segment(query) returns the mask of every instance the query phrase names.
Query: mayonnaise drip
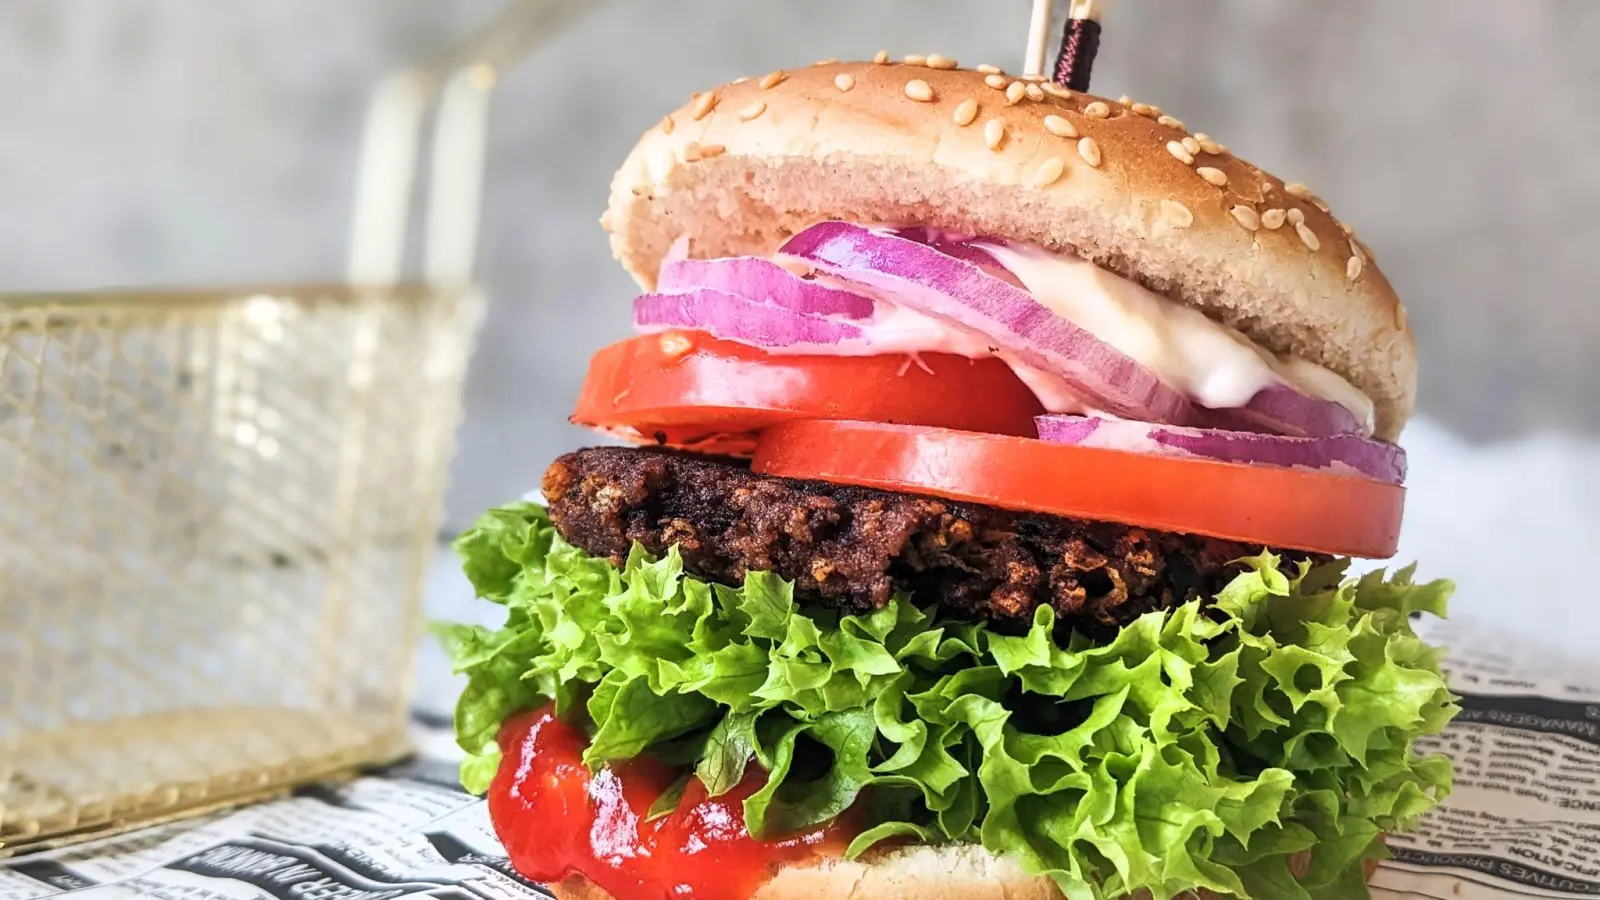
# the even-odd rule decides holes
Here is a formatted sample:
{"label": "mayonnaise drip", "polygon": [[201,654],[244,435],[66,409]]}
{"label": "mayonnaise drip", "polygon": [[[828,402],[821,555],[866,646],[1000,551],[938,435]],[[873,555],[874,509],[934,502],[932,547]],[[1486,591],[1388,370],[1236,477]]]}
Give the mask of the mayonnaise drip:
{"label": "mayonnaise drip", "polygon": [[1370,398],[1334,372],[1302,358],[1279,359],[1236,330],[1211,319],[1196,309],[1167,299],[1139,285],[1077,257],[1052,253],[1030,245],[978,244],[1018,278],[1037,301],[1153,371],[1166,382],[1202,406],[1217,409],[1241,408],[1262,390],[1282,381],[1310,395],[1338,403],[1370,427],[1375,412]]}
{"label": "mayonnaise drip", "polygon": [[[1238,331],[1080,258],[1019,244],[978,243],[1019,280],[1040,303],[1156,373],[1161,379],[1199,404],[1216,410],[1244,407],[1259,391],[1281,382],[1344,407],[1370,428],[1374,417],[1373,401],[1341,376],[1307,359],[1275,356]],[[860,324],[868,337],[833,345],[766,349],[772,353],[848,356],[943,353],[972,358],[995,356],[1008,363],[1050,413],[1094,413],[1058,376],[1024,363],[985,336],[901,305],[892,298],[816,273],[817,281],[875,297],[874,317]],[[780,265],[793,259],[775,256]]]}

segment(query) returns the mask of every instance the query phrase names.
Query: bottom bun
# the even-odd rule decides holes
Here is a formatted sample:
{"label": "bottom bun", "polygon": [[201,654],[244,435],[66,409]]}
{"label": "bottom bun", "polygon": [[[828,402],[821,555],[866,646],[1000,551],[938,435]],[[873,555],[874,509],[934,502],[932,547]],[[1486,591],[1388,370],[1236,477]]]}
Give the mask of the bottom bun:
{"label": "bottom bun", "polygon": [[[977,844],[936,846],[921,845],[897,848],[854,860],[830,858],[805,863],[784,865],[752,895],[751,900],[816,900],[820,898],[869,898],[873,900],[1062,900],[1063,895],[1050,878],[1028,875],[1016,861],[996,856]],[[549,886],[558,900],[617,900],[611,894],[579,875]],[[1290,867],[1297,875],[1302,874],[1310,856],[1303,853],[1290,858]],[[1200,900],[1220,900],[1219,895],[1203,890],[1192,896]],[[1377,860],[1367,861],[1367,879],[1377,870]],[[1128,900],[1149,900],[1149,893],[1142,890]]]}

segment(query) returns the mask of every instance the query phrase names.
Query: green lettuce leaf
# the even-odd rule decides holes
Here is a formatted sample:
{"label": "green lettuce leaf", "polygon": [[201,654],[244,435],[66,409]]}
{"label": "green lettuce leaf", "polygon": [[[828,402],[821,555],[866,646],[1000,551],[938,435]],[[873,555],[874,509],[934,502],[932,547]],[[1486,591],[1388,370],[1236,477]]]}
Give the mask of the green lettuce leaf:
{"label": "green lettuce leaf", "polygon": [[[1412,569],[1346,580],[1341,566],[1287,567],[1269,553],[1241,561],[1239,575],[1216,596],[1141,616],[1104,643],[1060,634],[1047,606],[1020,634],[998,634],[982,624],[944,619],[901,596],[866,616],[800,609],[791,585],[767,573],[752,572],[738,589],[687,577],[676,548],[658,560],[636,547],[620,570],[565,543],[539,505],[519,504],[491,511],[456,543],[468,576],[481,596],[508,609],[503,629],[444,626],[437,635],[468,679],[455,716],[466,787],[484,791],[499,764],[495,733],[506,714],[546,703],[589,720],[591,766],[648,754],[693,772],[713,796],[727,793],[759,768],[766,782],[743,803],[748,828],[762,837],[820,826],[850,808],[863,829],[847,852],[858,855],[883,840],[976,841],[1054,879],[1072,900],[1099,900],[1145,889],[1161,900],[1203,887],[1226,897],[1360,898],[1363,862],[1383,852],[1379,835],[1412,827],[1451,787],[1449,761],[1413,754],[1413,738],[1442,730],[1457,710],[1439,670],[1440,655],[1411,631],[1414,614],[1444,614],[1449,583],[1414,584]],[[1310,866],[1290,871],[1289,857],[1310,850]]]}

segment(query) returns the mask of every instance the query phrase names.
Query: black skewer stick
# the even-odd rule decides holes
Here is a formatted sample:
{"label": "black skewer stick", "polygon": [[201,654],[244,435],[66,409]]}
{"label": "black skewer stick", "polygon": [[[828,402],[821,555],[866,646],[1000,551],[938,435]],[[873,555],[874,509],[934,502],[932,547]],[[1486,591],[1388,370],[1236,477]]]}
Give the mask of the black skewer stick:
{"label": "black skewer stick", "polygon": [[1099,48],[1102,29],[1093,2],[1082,2],[1073,2],[1064,30],[1054,72],[1054,80],[1072,90],[1086,92],[1089,88],[1092,68]]}

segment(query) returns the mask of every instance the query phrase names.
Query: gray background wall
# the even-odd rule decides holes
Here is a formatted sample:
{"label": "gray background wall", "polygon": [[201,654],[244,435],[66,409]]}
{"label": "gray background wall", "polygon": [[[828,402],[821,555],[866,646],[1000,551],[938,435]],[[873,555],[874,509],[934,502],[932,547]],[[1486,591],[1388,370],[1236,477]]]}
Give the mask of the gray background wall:
{"label": "gray background wall", "polygon": [[[1280,175],[1308,182],[1362,233],[1409,304],[1424,354],[1422,411],[1460,434],[1485,441],[1552,428],[1600,435],[1600,163],[1600,2],[1570,0],[1124,0],[1113,6],[1095,82],[1098,92],[1155,102]],[[6,0],[0,3],[0,287],[29,288],[336,278],[340,274],[360,117],[367,90],[387,71],[435,52],[492,14],[493,0]],[[611,0],[504,81],[496,106],[481,269],[495,301],[469,387],[468,415],[451,503],[451,525],[532,485],[551,455],[584,439],[563,423],[590,351],[624,334],[631,285],[612,263],[597,224],[609,175],[641,130],[692,92],[722,80],[822,58],[931,51],[1016,67],[1027,25],[1025,0],[767,0]]]}

